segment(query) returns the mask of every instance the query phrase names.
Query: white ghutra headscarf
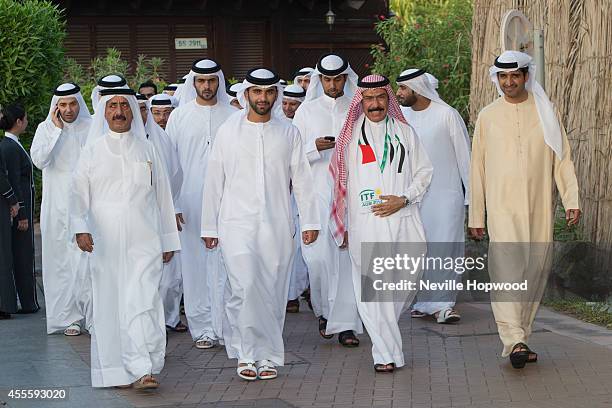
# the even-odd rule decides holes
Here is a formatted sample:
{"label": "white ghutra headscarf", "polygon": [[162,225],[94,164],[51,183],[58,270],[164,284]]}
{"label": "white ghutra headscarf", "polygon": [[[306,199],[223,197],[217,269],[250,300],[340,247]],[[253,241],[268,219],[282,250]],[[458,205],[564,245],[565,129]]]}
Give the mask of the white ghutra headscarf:
{"label": "white ghutra headscarf", "polygon": [[91,98],[92,106],[95,113],[97,108],[100,97],[100,91],[105,89],[116,88],[122,88],[126,89],[130,87],[128,87],[126,79],[119,75],[112,74],[103,77],[98,80],[97,85],[93,89],[91,94]]}
{"label": "white ghutra headscarf", "polygon": [[51,117],[60,99],[71,97],[75,97],[79,105],[79,112],[77,118],[74,123],[91,120],[91,115],[82,95],[79,86],[73,83],[63,83],[57,87],[54,91],[46,121],[51,121]]}
{"label": "white ghutra headscarf", "polygon": [[221,66],[214,61],[209,59],[203,59],[194,62],[190,71],[185,79],[185,83],[180,88],[180,93],[178,97],[179,101],[179,106],[183,105],[192,101],[196,98],[197,94],[194,83],[194,79],[199,76],[217,76],[218,78],[217,102],[221,104],[230,105],[230,98],[226,92],[225,79]]}
{"label": "white ghutra headscarf", "polygon": [[340,56],[335,54],[325,54],[319,61],[316,66],[316,68],[311,74],[311,80],[306,93],[305,101],[309,101],[315,99],[324,94],[320,78],[320,75],[331,77],[335,77],[340,75],[347,74],[347,80],[344,89],[344,94],[350,98],[354,95],[357,89],[358,76],[352,69],[347,60]]}
{"label": "white ghutra headscarf", "polygon": [[500,72],[510,72],[515,71],[521,68],[528,68],[528,79],[526,83],[526,90],[533,95],[543,131],[545,143],[554,151],[558,159],[561,160],[563,156],[563,140],[559,121],[555,112],[554,106],[541,86],[536,80],[536,67],[531,57],[527,54],[517,51],[506,51],[496,58],[494,63],[489,70],[490,77],[497,89],[500,96],[504,95],[499,83],[497,75]]}
{"label": "white ghutra headscarf", "polygon": [[[436,103],[448,106],[446,102],[441,99],[436,89],[437,87],[437,79],[432,75],[427,73],[421,69],[407,69],[400,74],[396,81],[397,84],[406,86],[418,94]],[[435,82],[432,82],[432,77]]]}
{"label": "white ghutra headscarf", "polygon": [[133,118],[131,123],[130,132],[133,136],[143,140],[147,140],[144,124],[140,112],[139,104],[136,98],[136,93],[132,90],[128,88],[111,88],[100,91],[100,98],[98,102],[97,109],[98,114],[95,115],[87,138],[87,144],[94,143],[104,137],[105,134],[109,132],[109,127],[104,114],[107,102],[116,96],[120,96],[126,98],[130,106]]}

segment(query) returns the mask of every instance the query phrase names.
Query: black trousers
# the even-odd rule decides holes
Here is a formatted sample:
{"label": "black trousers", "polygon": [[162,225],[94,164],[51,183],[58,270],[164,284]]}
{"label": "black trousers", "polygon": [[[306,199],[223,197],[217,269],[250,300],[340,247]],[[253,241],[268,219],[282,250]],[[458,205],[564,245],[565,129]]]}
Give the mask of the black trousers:
{"label": "black trousers", "polygon": [[9,213],[9,206],[0,198],[0,312],[13,313],[17,312],[17,296],[15,287],[13,271],[12,238],[12,234],[11,219]]}
{"label": "black trousers", "polygon": [[[14,277],[15,285],[22,311],[27,312],[32,312],[39,309],[37,297],[34,263],[34,241],[33,224],[30,217],[27,231],[20,231],[16,228],[18,223],[15,219],[12,226],[12,248]],[[64,254],[56,254],[61,257]]]}

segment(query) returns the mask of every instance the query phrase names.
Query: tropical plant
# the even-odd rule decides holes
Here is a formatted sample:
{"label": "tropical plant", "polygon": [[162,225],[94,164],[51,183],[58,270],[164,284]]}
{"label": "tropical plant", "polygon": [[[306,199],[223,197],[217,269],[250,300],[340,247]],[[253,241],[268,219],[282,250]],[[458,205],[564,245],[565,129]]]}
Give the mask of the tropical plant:
{"label": "tropical plant", "polygon": [[440,96],[454,107],[467,119],[470,87],[471,61],[471,30],[472,4],[471,0],[393,0],[391,8],[395,15],[387,19],[383,17],[376,25],[376,30],[385,43],[372,46],[372,54],[375,60],[373,71],[395,79],[406,68],[417,68],[424,69],[438,78]]}
{"label": "tropical plant", "polygon": [[[21,139],[25,149],[29,150],[36,124],[43,120],[48,112],[51,92],[61,79],[64,54],[63,42],[65,35],[65,24],[60,9],[49,1],[37,0],[0,0],[0,85],[0,104],[21,103],[26,110],[31,124]],[[36,169],[34,173],[37,201],[41,196],[41,173]],[[36,206],[35,210],[38,217],[39,207]]]}

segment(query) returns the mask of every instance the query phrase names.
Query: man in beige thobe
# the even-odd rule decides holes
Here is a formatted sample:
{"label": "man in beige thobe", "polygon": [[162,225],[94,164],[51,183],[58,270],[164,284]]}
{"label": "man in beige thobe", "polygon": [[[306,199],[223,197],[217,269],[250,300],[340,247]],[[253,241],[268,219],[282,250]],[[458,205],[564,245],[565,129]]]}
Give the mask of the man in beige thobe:
{"label": "man in beige thobe", "polygon": [[567,137],[553,106],[542,88],[535,80],[535,66],[528,55],[517,51],[506,51],[496,59],[489,72],[501,96],[480,112],[476,123],[472,147],[469,218],[469,234],[477,240],[484,237],[485,218],[490,239],[489,270],[492,281],[515,282],[527,280],[529,287],[525,294],[505,293],[492,294],[492,308],[503,345],[502,357],[509,356],[514,368],[523,368],[527,362],[537,362],[537,355],[526,346],[551,267],[554,205],[553,181],[558,189],[566,214],[568,225],[575,225],[580,217],[578,187]]}

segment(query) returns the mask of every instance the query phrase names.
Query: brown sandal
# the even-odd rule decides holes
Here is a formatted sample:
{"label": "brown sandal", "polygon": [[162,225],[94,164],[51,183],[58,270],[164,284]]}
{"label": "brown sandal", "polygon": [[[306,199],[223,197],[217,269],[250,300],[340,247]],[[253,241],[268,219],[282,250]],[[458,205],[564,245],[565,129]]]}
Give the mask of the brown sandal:
{"label": "brown sandal", "polygon": [[293,300],[289,300],[287,303],[286,308],[286,312],[289,313],[299,313],[300,303],[299,304],[299,299],[295,299]]}
{"label": "brown sandal", "polygon": [[158,388],[160,384],[159,383],[152,375],[145,375],[138,380],[133,383],[133,388],[139,390],[154,389]]}
{"label": "brown sandal", "polygon": [[325,339],[329,339],[333,338],[334,335],[332,334],[326,334],[327,319],[323,318],[324,317],[319,317],[319,334]]}

